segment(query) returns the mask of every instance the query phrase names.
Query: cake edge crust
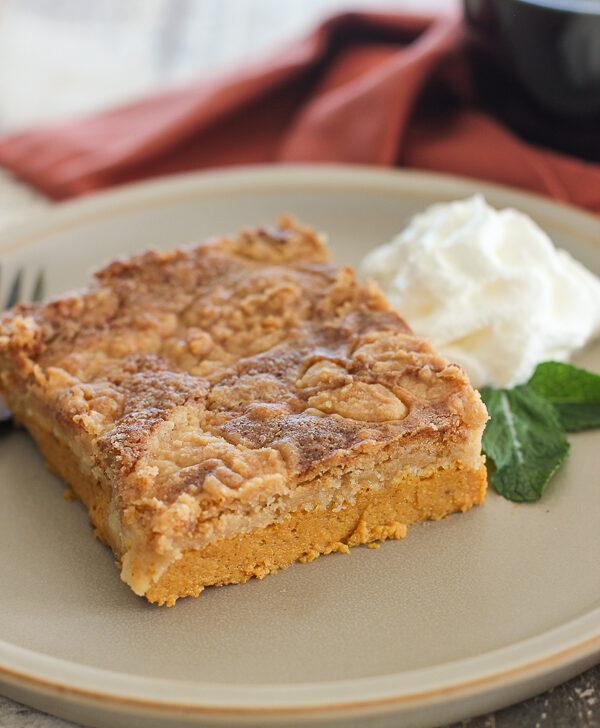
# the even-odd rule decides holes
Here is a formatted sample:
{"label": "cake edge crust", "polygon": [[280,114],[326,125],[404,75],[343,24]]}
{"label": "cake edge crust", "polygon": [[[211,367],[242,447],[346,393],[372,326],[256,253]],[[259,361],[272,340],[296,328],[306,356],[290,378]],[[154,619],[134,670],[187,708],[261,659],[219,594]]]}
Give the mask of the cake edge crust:
{"label": "cake edge crust", "polygon": [[[246,582],[253,577],[261,578],[296,563],[311,561],[319,556],[338,551],[349,553],[350,547],[405,537],[409,525],[430,520],[438,520],[458,511],[464,512],[484,500],[487,482],[485,466],[467,467],[457,461],[454,468],[439,469],[435,474],[405,476],[376,491],[366,488],[359,492],[355,500],[336,511],[318,509],[310,512],[299,510],[270,525],[209,544],[201,550],[189,550],[169,567],[144,595],[148,601],[172,606],[178,597],[198,596],[205,586],[219,586]],[[437,502],[427,501],[427,492],[436,492]],[[415,512],[414,501],[421,502],[421,512]]]}
{"label": "cake edge crust", "polygon": [[[170,606],[179,598],[198,595],[207,586],[218,586],[245,582],[254,577],[261,578],[298,561],[311,561],[320,555],[337,551],[348,552],[351,546],[405,537],[408,526],[420,521],[441,519],[455,512],[467,510],[484,501],[487,485],[487,475],[483,457],[470,463],[457,460],[446,467],[434,466],[396,477],[380,488],[365,487],[358,491],[353,502],[346,503],[337,511],[318,508],[310,511],[299,509],[268,525],[209,543],[198,549],[186,549],[178,560],[173,561],[143,595],[149,602]],[[103,543],[111,548],[117,560],[117,566],[121,567],[122,546],[110,523],[112,493],[108,485],[102,483],[90,473],[83,472],[68,445],[62,442],[50,431],[28,418],[27,427],[45,458],[48,468],[66,482],[87,508],[94,534]]]}

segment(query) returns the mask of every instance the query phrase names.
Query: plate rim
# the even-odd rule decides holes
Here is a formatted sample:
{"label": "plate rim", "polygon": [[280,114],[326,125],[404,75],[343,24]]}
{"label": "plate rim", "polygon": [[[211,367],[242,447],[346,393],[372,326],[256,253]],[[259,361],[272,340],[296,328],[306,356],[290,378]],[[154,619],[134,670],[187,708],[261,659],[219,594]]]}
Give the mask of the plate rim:
{"label": "plate rim", "polygon": [[297,164],[277,164],[243,165],[176,174],[118,186],[57,203],[36,213],[32,220],[21,222],[0,233],[0,257],[33,243],[38,237],[62,232],[107,216],[107,212],[119,213],[149,207],[157,200],[181,201],[196,198],[200,190],[207,195],[220,189],[231,190],[234,179],[238,189],[245,190],[251,185],[265,191],[268,187],[345,189],[357,190],[357,183],[349,181],[359,177],[371,187],[362,191],[370,193],[377,184],[379,193],[397,194],[399,185],[404,184],[403,193],[418,197],[421,190],[437,185],[442,191],[453,187],[464,190],[466,196],[478,192],[496,197],[522,201],[535,208],[545,217],[550,217],[555,225],[572,230],[560,217],[565,216],[581,232],[595,245],[600,245],[600,216],[565,202],[554,200],[533,192],[467,177],[429,171],[395,168],[382,168],[370,165],[301,163]]}
{"label": "plate rim", "polygon": [[[418,669],[365,678],[313,683],[242,685],[178,681],[137,676],[91,667],[49,656],[0,640],[0,681],[69,695],[73,700],[99,700],[153,710],[174,709],[200,714],[215,713],[256,715],[265,712],[288,713],[385,707],[389,710],[489,692],[590,660],[600,653],[600,606],[542,633],[480,655]],[[259,191],[277,188],[360,190],[369,193],[411,194],[421,198],[425,189],[430,196],[432,186],[441,192],[439,199],[451,199],[479,192],[510,204],[536,210],[536,217],[542,216],[597,245],[600,241],[600,218],[586,211],[529,192],[464,177],[428,172],[357,165],[319,164],[248,165],[176,175],[122,186],[60,204],[0,234],[0,257],[37,242],[44,237],[89,224],[94,220],[153,205],[162,200],[167,203],[233,189]],[[183,697],[156,697],[157,686],[177,687]],[[48,680],[48,674],[63,674],[68,680]],[[412,683],[434,682],[429,687],[411,688]],[[527,661],[522,656],[524,650],[536,655]],[[208,697],[221,693],[220,701]]]}
{"label": "plate rim", "polygon": [[[581,664],[600,653],[600,606],[581,617],[529,638],[482,654],[433,666],[379,676],[313,683],[245,685],[174,680],[144,677],[82,665],[74,662],[52,657],[0,640],[0,659],[10,653],[23,663],[21,669],[8,668],[0,662],[0,677],[11,683],[69,696],[75,700],[100,702],[109,701],[118,706],[127,706],[155,710],[176,710],[190,713],[257,716],[263,713],[290,714],[294,715],[325,711],[354,710],[360,708],[413,708],[441,700],[467,698],[493,690],[500,690],[569,665]],[[551,643],[556,635],[573,629],[576,633],[559,651],[548,644],[537,657],[525,663],[518,654],[529,651],[532,645]],[[27,662],[43,662],[48,671],[67,673],[70,684],[27,668]],[[402,680],[411,677],[414,684],[433,674],[434,685],[429,688],[402,688]],[[447,679],[462,670],[480,673],[476,679]],[[167,688],[186,697],[156,698],[156,690]],[[91,687],[103,682],[117,684],[120,690],[102,689]],[[369,695],[357,700],[358,685],[371,690]],[[588,627],[586,636],[577,635],[577,629],[583,625]],[[331,693],[335,687],[343,695],[333,700]],[[505,660],[509,659],[500,670],[496,664]],[[214,701],[215,693],[223,699]]]}

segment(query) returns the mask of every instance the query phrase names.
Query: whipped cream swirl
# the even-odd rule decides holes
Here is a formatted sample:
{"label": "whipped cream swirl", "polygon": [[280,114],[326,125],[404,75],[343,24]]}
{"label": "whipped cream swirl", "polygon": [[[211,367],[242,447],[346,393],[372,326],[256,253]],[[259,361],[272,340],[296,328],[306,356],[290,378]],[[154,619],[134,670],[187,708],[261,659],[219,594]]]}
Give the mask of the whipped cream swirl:
{"label": "whipped cream swirl", "polygon": [[414,217],[406,229],[389,242],[371,251],[363,261],[363,273],[378,282],[391,302],[417,334],[428,337],[442,353],[465,368],[474,386],[510,387],[528,380],[538,363],[549,360],[566,360],[600,333],[600,280],[564,250],[557,249],[544,231],[528,216],[514,209],[497,210],[488,205],[480,194],[468,199],[433,205]]}

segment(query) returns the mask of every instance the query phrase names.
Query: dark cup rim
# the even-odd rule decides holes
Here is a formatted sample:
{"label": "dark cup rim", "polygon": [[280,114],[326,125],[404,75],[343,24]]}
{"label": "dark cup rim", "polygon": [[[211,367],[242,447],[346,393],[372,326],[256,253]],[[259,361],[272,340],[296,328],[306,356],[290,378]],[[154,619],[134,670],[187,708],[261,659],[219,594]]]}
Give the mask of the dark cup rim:
{"label": "dark cup rim", "polygon": [[600,16],[600,0],[513,0],[518,4],[535,6],[543,10],[561,12],[572,15],[579,15]]}

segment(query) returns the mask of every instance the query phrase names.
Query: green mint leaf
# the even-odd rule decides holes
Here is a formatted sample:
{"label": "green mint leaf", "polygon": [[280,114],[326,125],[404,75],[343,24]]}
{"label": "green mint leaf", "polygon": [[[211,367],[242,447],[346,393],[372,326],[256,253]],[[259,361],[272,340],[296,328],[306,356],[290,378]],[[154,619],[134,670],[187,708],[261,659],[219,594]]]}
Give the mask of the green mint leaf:
{"label": "green mint leaf", "polygon": [[553,405],[559,417],[562,426],[568,431],[576,431],[600,426],[600,375],[588,371],[569,364],[551,361],[539,364],[527,385],[532,390],[543,397]]}
{"label": "green mint leaf", "polygon": [[490,470],[490,477],[497,491],[505,498],[518,502],[539,500],[549,479],[565,458],[569,449],[569,444],[553,407],[545,399],[524,385],[509,389],[482,388],[480,392],[491,418],[488,422],[483,435],[482,449],[495,468]]}

